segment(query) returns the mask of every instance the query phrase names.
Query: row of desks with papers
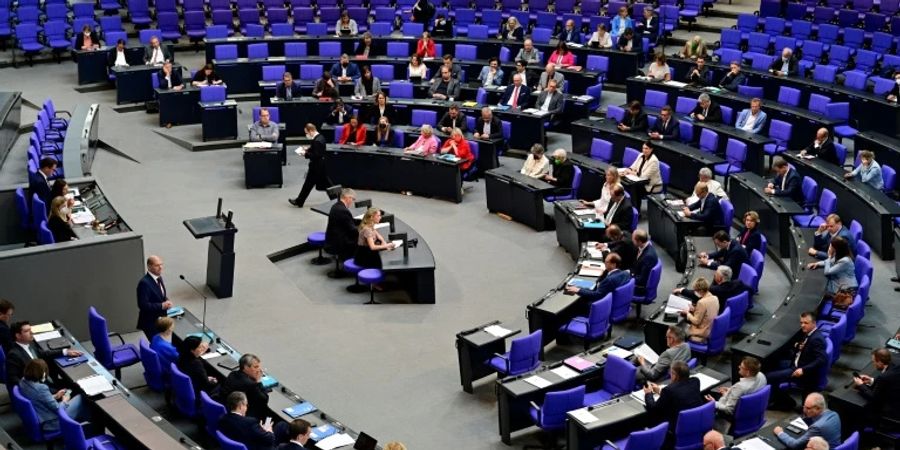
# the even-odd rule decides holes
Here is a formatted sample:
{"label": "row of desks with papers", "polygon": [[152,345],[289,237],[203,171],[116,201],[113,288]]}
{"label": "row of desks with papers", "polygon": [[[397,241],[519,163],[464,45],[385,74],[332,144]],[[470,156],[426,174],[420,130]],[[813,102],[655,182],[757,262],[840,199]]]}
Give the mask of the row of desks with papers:
{"label": "row of desks with papers", "polygon": [[[161,66],[142,65],[120,66],[114,66],[109,69],[110,73],[115,76],[116,90],[116,100],[117,104],[141,103],[153,100],[154,96],[154,90],[152,82],[152,77],[161,70]],[[182,66],[177,64],[173,64],[173,71],[182,71]],[[187,77],[186,81],[189,85],[191,80]]]}
{"label": "row of desks with papers", "polygon": [[796,250],[791,229],[793,223],[792,216],[805,213],[802,206],[789,197],[779,197],[767,194],[763,191],[771,180],[750,172],[730,174],[728,192],[729,198],[735,210],[740,212],[755,211],[759,214],[760,220],[757,226],[766,238],[768,247],[776,262],[781,263],[781,258],[792,258],[796,259],[797,255],[791,253]]}
{"label": "row of desks with papers", "polygon": [[70,190],[69,195],[75,202],[72,208],[73,231],[79,239],[84,239],[103,235],[127,232],[132,231],[118,214],[104,194],[98,183],[92,179],[80,179],[76,178],[69,180]]}
{"label": "row of desks with papers", "polygon": [[[314,449],[336,448],[331,445],[335,441],[348,445],[353,443],[360,434],[331,415],[320,410],[305,399],[270,375],[265,373],[262,382],[269,390],[268,410],[274,420],[289,422],[296,418],[303,418],[313,425],[313,439],[316,443]],[[222,381],[234,370],[238,370],[238,362],[242,354],[213,331],[204,326],[203,322],[185,308],[184,313],[175,317],[175,328],[172,341],[180,342],[189,336],[199,336],[209,342],[209,351],[203,357],[208,373]]]}
{"label": "row of desks with papers", "polygon": [[[353,55],[359,42],[359,37],[313,36],[300,36],[282,37],[268,36],[264,38],[233,37],[217,39],[204,39],[206,62],[212,62],[215,58],[215,46],[222,44],[233,44],[237,46],[238,56],[244,58],[248,56],[247,48],[250,44],[267,43],[270,56],[284,56],[284,43],[297,42],[307,43],[307,55],[319,55],[319,42],[339,42],[341,46],[340,52]],[[637,73],[642,55],[638,52],[627,52],[614,49],[599,49],[569,44],[569,50],[574,54],[579,65],[585,66],[589,55],[597,55],[609,58],[608,70],[603,79],[616,84],[624,84],[625,79]],[[506,41],[498,39],[472,39],[464,37],[448,38],[435,37],[435,43],[441,45],[441,53],[455,55],[457,44],[476,45],[476,58],[481,61],[500,55],[500,49],[505,46],[514,57],[524,44],[518,41]],[[412,53],[415,45],[420,36],[373,36],[373,41],[385,49],[387,42],[407,42]],[[537,43],[533,45],[544,54],[546,59],[556,49],[556,40],[546,44]],[[541,67],[546,63],[540,63],[535,65]]]}
{"label": "row of desks with papers", "polygon": [[[109,59],[111,52],[115,51],[115,41],[96,49],[86,50],[78,49],[74,50],[75,57],[77,64],[77,75],[78,85],[82,85],[98,83],[105,83],[109,81],[109,74],[112,70],[109,63]],[[125,51],[125,55],[126,61],[129,66],[142,66],[145,64],[144,59],[145,46],[141,45],[134,46],[126,46]],[[174,62],[174,54],[172,45],[163,43],[169,47],[170,53]]]}
{"label": "row of desks with papers", "polygon": [[579,200],[562,200],[553,203],[555,229],[558,243],[574,259],[578,259],[583,250],[583,245],[588,242],[594,242],[602,240],[605,235],[606,225],[602,220],[598,220],[595,209],[591,207],[586,208]]}
{"label": "row of desks with papers", "polygon": [[84,353],[81,357],[61,357],[56,359],[53,372],[59,374],[68,386],[77,386],[91,402],[94,420],[109,429],[126,448],[154,450],[199,450],[200,446],[170,423],[121,383],[94,358],[72,335],[64,325],[56,322],[33,326],[36,344],[46,350],[52,349],[71,348]]}

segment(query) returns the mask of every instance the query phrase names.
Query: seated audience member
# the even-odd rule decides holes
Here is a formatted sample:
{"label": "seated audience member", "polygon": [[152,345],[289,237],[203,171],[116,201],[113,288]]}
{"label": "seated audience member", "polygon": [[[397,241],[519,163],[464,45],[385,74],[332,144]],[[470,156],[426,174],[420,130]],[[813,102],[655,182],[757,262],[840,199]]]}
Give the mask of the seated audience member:
{"label": "seated audience member", "polygon": [[375,135],[373,145],[381,147],[387,147],[392,146],[394,139],[394,131],[391,127],[388,117],[384,116],[379,119],[378,123],[375,127]]}
{"label": "seated audience member", "polygon": [[769,73],[779,77],[786,76],[794,76],[798,74],[798,61],[793,57],[793,53],[792,49],[785,47],[782,51],[781,58],[773,61],[769,68]]}
{"label": "seated audience member", "polygon": [[684,207],[682,210],[684,216],[701,222],[704,228],[708,229],[712,229],[716,224],[721,222],[722,212],[719,202],[719,198],[709,192],[709,188],[707,184],[703,182],[699,182],[695,184],[694,195],[697,199],[697,201]]}
{"label": "seated audience member", "polygon": [[620,185],[620,177],[617,168],[612,165],[605,170],[605,181],[601,188],[601,197],[597,200],[590,202],[585,200],[581,200],[581,203],[585,206],[593,207],[597,215],[600,216],[605,215],[612,197],[612,193],[615,187]]}
{"label": "seated audience member", "polygon": [[771,406],[777,409],[791,410],[795,404],[788,394],[781,389],[780,384],[791,381],[797,384],[801,388],[803,399],[809,394],[818,391],[818,387],[821,371],[828,370],[829,366],[828,356],[826,352],[826,337],[822,331],[817,328],[816,313],[809,311],[800,314],[800,329],[793,337],[784,348],[789,349],[790,353],[785,355],[780,365],[784,368],[766,372],[766,377],[772,388]]}
{"label": "seated audience member", "polygon": [[238,363],[238,369],[231,372],[220,386],[220,398],[227,399],[232,392],[241,392],[246,396],[245,401],[247,405],[246,414],[252,417],[267,417],[269,395],[262,385],[263,371],[260,359],[255,355],[247,353],[241,356]]}
{"label": "seated audience member", "polygon": [[884,184],[881,166],[875,160],[875,156],[873,152],[869,150],[863,150],[859,152],[860,160],[860,164],[851,171],[843,175],[848,179],[853,179],[869,185],[875,189],[880,190],[884,188]]}
{"label": "seated audience member", "polygon": [[330,76],[338,82],[347,82],[356,81],[361,75],[359,68],[355,63],[351,62],[349,57],[346,53],[341,55],[339,62],[332,65],[330,72]]}
{"label": "seated audience member", "polygon": [[739,382],[734,384],[730,387],[721,387],[715,391],[721,396],[716,400],[710,395],[705,396],[707,401],[716,401],[715,406],[717,412],[727,417],[732,417],[739,399],[745,395],[748,395],[758,391],[767,385],[767,381],[765,375],[760,372],[761,364],[757,358],[747,356],[742,359],[737,370],[740,376]]}
{"label": "seated audience member", "polygon": [[647,38],[651,44],[655,44],[659,35],[659,17],[655,15],[652,7],[644,7],[643,14],[643,18],[635,26],[642,31],[638,37],[640,38]]}
{"label": "seated audience member", "polygon": [[128,67],[129,65],[127,61],[125,49],[126,47],[126,43],[124,39],[118,39],[115,46],[109,51],[108,62],[108,67]]}
{"label": "seated audience member", "polygon": [[816,137],[813,142],[800,152],[801,156],[814,156],[838,166],[842,166],[844,162],[839,160],[837,153],[836,148],[828,130],[824,127],[817,130]]}
{"label": "seated audience member", "polygon": [[[557,89],[557,84],[555,80],[550,80],[547,89],[541,92],[538,96],[535,108],[540,111],[549,112],[551,121],[552,120],[556,119],[556,115],[562,112],[564,103],[563,96]],[[528,87],[523,84],[523,87],[526,91]]]}
{"label": "seated audience member", "polygon": [[662,192],[662,183],[659,160],[653,152],[653,146],[652,142],[648,140],[643,143],[640,157],[636,158],[632,165],[624,170],[624,174],[635,176],[642,180],[648,180],[644,187],[636,189],[632,192],[634,205],[640,212],[641,208],[642,199],[646,194]]}
{"label": "seated audience member", "polygon": [[815,392],[806,395],[803,408],[802,420],[807,424],[808,428],[803,434],[796,438],[785,432],[781,426],[777,426],[772,430],[781,443],[790,450],[800,450],[805,448],[810,440],[817,437],[825,440],[830,448],[837,448],[841,443],[841,420],[837,413],[827,409],[826,400],[822,394]]}
{"label": "seated audience member", "polygon": [[[49,386],[45,383],[49,376],[49,369],[47,363],[41,359],[31,359],[24,367],[23,377],[18,384],[21,395],[31,402],[40,423],[41,431],[51,433],[60,430],[59,410],[62,406],[69,417],[77,422],[81,422],[89,419],[87,407],[83,404],[81,395],[72,396],[71,390],[61,389],[52,394]],[[11,392],[13,385],[7,384]]]}
{"label": "seated audience member", "polygon": [[451,71],[445,66],[440,67],[440,77],[433,80],[430,87],[429,92],[432,98],[440,100],[451,100],[459,96],[460,90],[460,86],[459,81],[451,76]]}
{"label": "seated audience member", "polygon": [[[727,300],[748,291],[750,288],[741,281],[733,278],[733,273],[731,268],[725,265],[720,265],[715,270],[713,283],[709,288],[709,292],[718,299],[719,306],[718,311],[723,311],[727,305]],[[680,295],[694,302],[698,301],[700,296],[691,289],[681,288],[675,288],[672,293]]]}
{"label": "seated audience member", "polygon": [[715,233],[713,237],[713,242],[717,250],[712,253],[701,252],[698,257],[701,266],[714,270],[721,265],[727,266],[733,270],[742,267],[742,264],[748,263],[749,259],[746,251],[737,239],[732,239],[726,231],[720,230]]}
{"label": "seated audience member", "polygon": [[500,67],[499,59],[496,57],[491,57],[488,61],[488,66],[483,67],[477,79],[483,87],[501,86],[503,83],[503,71]]}
{"label": "seated audience member", "polygon": [[696,59],[708,57],[706,44],[700,36],[695,35],[691,40],[687,41],[678,56],[681,58]]}
{"label": "seated audience member", "polygon": [[388,103],[387,95],[383,91],[379,91],[375,94],[374,103],[371,108],[369,114],[370,118],[369,119],[370,123],[377,124],[381,118],[386,118],[391,123],[396,122],[397,118],[396,112],[393,106]]}
{"label": "seated audience member", "polygon": [[636,229],[632,234],[632,240],[638,251],[634,266],[631,271],[633,277],[635,281],[635,295],[644,295],[651,272],[659,260],[655,248],[650,241],[647,231],[642,229]]}
{"label": "seated audience member", "polygon": [[449,134],[453,128],[459,128],[462,132],[467,132],[467,121],[465,116],[461,112],[458,104],[455,103],[450,105],[447,113],[445,113],[439,122],[438,126],[441,131]]}
{"label": "seated audience member", "polygon": [[619,268],[621,260],[620,256],[615,253],[609,253],[604,260],[605,270],[598,283],[595,289],[580,288],[576,286],[567,285],[565,289],[567,293],[577,295],[591,301],[598,300],[613,292],[618,288],[628,282],[631,278],[629,273]]}
{"label": "seated audience member", "polygon": [[577,28],[576,28],[574,20],[570,19],[565,22],[563,29],[560,32],[556,37],[562,44],[570,43],[581,44],[581,35]]}
{"label": "seated audience member", "polygon": [[276,97],[283,100],[291,100],[294,98],[300,98],[301,94],[300,86],[293,82],[293,75],[287,70],[283,75],[282,83],[276,84]]}
{"label": "seated audience member", "polygon": [[685,362],[676,361],[671,364],[670,371],[671,382],[664,389],[653,382],[643,387],[645,398],[645,407],[650,414],[652,423],[659,423],[666,421],[671,424],[676,423],[680,412],[703,405],[705,401],[700,391],[700,384],[699,379],[690,377],[690,370]]}
{"label": "seated audience member", "polygon": [[365,125],[360,123],[357,116],[352,116],[349,123],[343,126],[343,130],[338,142],[340,144],[348,144],[361,146],[365,144],[367,137],[367,131]]}
{"label": "seated audience member", "polygon": [[354,190],[347,188],[343,188],[340,193],[339,199],[334,203],[330,209],[326,229],[326,249],[329,253],[337,255],[340,261],[345,261],[350,258],[355,254],[358,234],[354,220],[349,208],[353,206],[356,199],[356,194]]}
{"label": "seated audience member", "polygon": [[349,16],[349,12],[345,10],[341,12],[341,15],[335,27],[337,36],[354,36],[358,35],[358,25],[356,21]]}
{"label": "seated audience member", "polygon": [[54,199],[57,197],[63,197],[66,199],[66,203],[59,209],[62,217],[66,218],[66,222],[71,222],[71,209],[75,204],[75,200],[73,195],[70,195],[70,191],[69,186],[66,180],[62,178],[57,178],[52,185],[50,198]]}
{"label": "seated audience member", "polygon": [[828,257],[826,252],[832,239],[840,237],[846,240],[849,245],[851,252],[854,252],[856,248],[856,240],[848,228],[843,226],[842,221],[839,215],[832,213],[826,217],[825,223],[819,226],[814,234],[814,241],[813,246],[808,251],[809,256],[813,256],[820,260],[824,260]]}
{"label": "seated audience member", "polygon": [[667,64],[665,54],[661,52],[657,52],[655,55],[654,62],[649,65],[647,75],[653,81],[669,81],[671,78],[671,73],[669,65]]}
{"label": "seated audience member", "polygon": [[760,219],[757,211],[749,211],[744,214],[743,220],[744,227],[739,230],[737,237],[738,241],[744,248],[748,255],[752,254],[752,250],[756,250],[765,256],[762,246],[762,233],[758,230]]}
{"label": "seated audience member", "polygon": [[502,138],[502,125],[500,119],[493,115],[491,109],[488,107],[483,107],[481,111],[481,115],[476,119],[475,128],[473,132],[475,139],[493,140]]}
{"label": "seated audience member", "polygon": [[[727,193],[722,186],[721,183],[714,179],[712,172],[709,168],[703,167],[698,172],[698,182],[706,183],[709,193],[721,200],[724,199],[728,199]],[[700,199],[693,192],[692,195],[685,199],[685,204],[689,205],[695,203]]]}
{"label": "seated audience member", "polygon": [[82,28],[82,32],[77,34],[76,37],[75,48],[79,50],[97,50],[100,46],[100,41],[96,33],[89,24],[85,24]]}
{"label": "seated audience member", "polygon": [[345,105],[344,101],[340,98],[336,98],[329,114],[326,118],[326,123],[336,125],[340,125],[348,123],[352,114]]}
{"label": "seated audience member", "polygon": [[11,344],[6,355],[6,382],[7,386],[13,386],[18,385],[20,380],[24,377],[25,369],[28,362],[35,359],[51,360],[57,357],[63,356],[74,357],[80,356],[81,352],[73,349],[45,350],[36,345],[31,330],[31,324],[26,321],[20,321],[12,324],[10,331],[14,340],[13,344]]}
{"label": "seated audience member", "polygon": [[261,108],[259,114],[259,120],[251,124],[249,131],[250,139],[251,142],[269,142],[274,143],[278,141],[279,137],[279,128],[278,124],[270,120],[270,111],[266,108]]}
{"label": "seated audience member", "polygon": [[512,83],[508,86],[506,88],[501,96],[499,106],[507,106],[514,109],[522,109],[528,107],[531,92],[527,85],[525,85],[523,77],[518,73],[512,75]]}
{"label": "seated audience member", "polygon": [[637,254],[637,248],[629,237],[618,225],[612,224],[606,227],[605,236],[606,242],[600,242],[596,244],[596,248],[600,250],[608,250],[619,255],[621,260],[619,264],[619,269],[630,273],[635,261]]}
{"label": "seated audience member", "polygon": [[168,61],[172,60],[171,52],[169,51],[168,47],[160,45],[159,37],[153,35],[150,40],[150,44],[144,48],[144,56],[143,58],[146,65],[159,66]]}
{"label": "seated audience member", "polygon": [[523,84],[530,87],[532,86],[536,87],[533,89],[539,89],[539,76],[527,70],[528,63],[524,60],[517,60],[515,63],[515,69],[513,75],[517,74],[521,76]]}
{"label": "seated audience member", "polygon": [[733,92],[737,92],[738,86],[744,84],[745,76],[741,71],[741,67],[739,61],[732,61],[730,64],[730,69],[718,84],[720,88]]}
{"label": "seated audience member", "polygon": [[443,63],[435,73],[431,80],[433,80],[441,78],[441,72],[440,68],[447,68],[450,72],[452,78],[459,80],[460,76],[461,66],[453,62],[453,55],[449,54],[445,54],[442,58]]}
{"label": "seated audience member", "polygon": [[696,65],[689,71],[685,81],[689,84],[696,87],[704,87],[709,85],[709,76],[710,72],[708,67],[705,64],[706,58],[703,56],[696,58]]}
{"label": "seated audience member", "polygon": [[714,429],[709,431],[703,436],[702,445],[703,450],[739,450],[739,447],[730,446],[726,446],[724,436],[719,432]]}
{"label": "seated audience member", "polygon": [[858,287],[858,283],[855,273],[855,264],[852,253],[846,240],[841,237],[834,237],[830,242],[827,254],[827,260],[809,263],[806,269],[813,270],[820,268],[824,268],[824,274],[826,279],[825,292],[827,297],[833,297],[840,290],[854,293]]}
{"label": "seated audience member", "polygon": [[680,136],[680,130],[679,121],[673,117],[673,109],[668,105],[666,105],[661,108],[659,119],[649,128],[649,138],[655,140],[678,140]]}
{"label": "seated audience member", "polygon": [[689,339],[695,342],[706,343],[712,328],[713,320],[719,315],[719,300],[716,296],[709,292],[709,282],[703,277],[699,277],[694,282],[692,286],[693,293],[698,297],[698,301],[688,309],[681,311],[681,313],[686,319],[688,323],[688,328],[687,332]]}
{"label": "seated audience member", "polygon": [[572,192],[572,183],[575,171],[574,166],[568,158],[565,149],[557,149],[553,151],[550,159],[551,163],[551,173],[543,175],[543,180],[555,187],[554,192],[558,195],[564,195]]}
{"label": "seated audience member", "polygon": [[641,38],[635,35],[634,31],[630,28],[628,28],[620,35],[617,41],[617,48],[621,51],[639,53],[643,53],[643,43]]}
{"label": "seated audience member", "polygon": [[499,33],[498,38],[505,40],[522,41],[524,38],[524,30],[522,26],[518,21],[515,16],[510,16],[506,23],[502,25]]}
{"label": "seated audience member", "polygon": [[618,129],[621,131],[643,131],[647,129],[648,123],[647,115],[643,110],[641,103],[637,99],[629,103],[622,121],[617,124]]}
{"label": "seated audience member", "polygon": [[403,444],[399,442],[395,441],[394,441],[387,443],[384,448],[384,450],[407,450],[407,447]]}
{"label": "seated audience member", "polygon": [[779,197],[785,197],[790,198],[797,202],[802,204],[803,200],[803,194],[801,188],[801,178],[796,169],[792,168],[785,159],[778,157],[774,157],[773,168],[777,174],[774,180],[768,184],[764,191],[767,194]]}
{"label": "seated audience member", "polygon": [[268,416],[253,417],[248,409],[248,398],[243,392],[235,391],[226,396],[225,403],[228,412],[221,417],[218,422],[218,430],[227,437],[246,446],[248,450],[270,450],[274,447],[275,441],[271,420],[265,420]]}
{"label": "seated audience member", "polygon": [[378,253],[384,250],[392,250],[395,248],[394,243],[386,239],[375,229],[375,225],[381,222],[382,215],[381,210],[374,208],[369,208],[364,215],[358,227],[358,233],[356,253],[354,259],[355,263],[361,267],[368,268],[381,268],[381,259]]}
{"label": "seated audience member", "polygon": [[708,94],[704,93],[698,97],[698,101],[697,105],[688,116],[695,121],[703,122],[718,123],[722,123],[722,114],[720,106],[711,100]]}
{"label": "seated audience member", "polygon": [[450,136],[443,144],[440,151],[441,154],[452,154],[463,161],[459,166],[462,171],[468,170],[474,162],[474,156],[471,151],[468,141],[465,139],[461,130],[456,128],[451,131]]}
{"label": "seated audience member", "polygon": [[158,356],[164,372],[168,373],[170,370],[170,365],[177,362],[179,356],[178,352],[172,343],[172,338],[175,326],[175,321],[169,317],[159,317],[156,322],[158,333],[151,338],[150,348],[156,352]]}
{"label": "seated audience member", "polygon": [[160,89],[167,90],[182,90],[184,86],[180,69],[175,70],[171,62],[170,61],[166,61],[157,75]]}
{"label": "seated audience member", "polygon": [[[303,450],[307,449],[306,444],[310,440],[312,429],[312,425],[304,419],[295,419],[288,423],[287,431],[290,441],[282,444],[278,448],[278,450]],[[384,450],[388,450],[386,446]]]}
{"label": "seated audience member", "polygon": [[30,199],[35,195],[46,204],[50,203],[52,199],[51,194],[51,186],[48,178],[53,175],[58,165],[57,160],[49,156],[44,156],[39,162],[37,171],[33,174],[29,174],[29,181],[28,198]]}
{"label": "seated audience member", "polygon": [[545,155],[545,148],[540,144],[534,144],[520,171],[521,174],[534,178],[541,178],[549,172],[550,168],[549,160]]}
{"label": "seated audience member", "polygon": [[192,79],[192,86],[198,87],[223,84],[223,82],[215,72],[213,64],[208,63],[201,69],[196,72]]}
{"label": "seated audience member", "polygon": [[750,108],[742,110],[739,114],[736,122],[735,127],[751,133],[761,133],[765,126],[767,118],[767,116],[765,112],[761,110],[761,100],[758,98],[753,98],[750,103]]}
{"label": "seated audience member", "polygon": [[5,354],[9,352],[10,347],[15,342],[10,327],[11,320],[14,313],[15,308],[12,302],[4,299],[0,299],[0,349],[4,350]]}
{"label": "seated audience member", "polygon": [[605,214],[598,218],[607,225],[615,225],[622,229],[629,230],[635,225],[633,222],[633,206],[629,198],[626,197],[624,188],[619,184],[612,188],[612,194]]}
{"label": "seated audience member", "polygon": [[207,343],[199,336],[188,336],[181,343],[179,347],[179,353],[176,365],[180,371],[186,375],[191,379],[192,385],[197,395],[202,391],[213,397],[217,396],[218,380],[214,377],[208,375],[202,355],[206,353],[209,347]]}
{"label": "seated audience member", "polygon": [[334,99],[339,97],[339,96],[335,82],[332,78],[332,74],[328,71],[324,71],[321,78],[316,81],[312,92],[312,96],[322,99]]}
{"label": "seated audience member", "polygon": [[603,23],[598,24],[595,32],[593,32],[588,42],[588,46],[595,48],[607,49],[611,48],[613,44],[611,34],[607,32],[606,27]]}
{"label": "seated audience member", "polygon": [[519,50],[514,59],[516,61],[525,61],[526,65],[530,63],[539,63],[541,58],[540,57],[540,52],[534,48],[533,41],[531,38],[526,38],[523,43],[523,48],[519,49]]}
{"label": "seated audience member", "polygon": [[412,80],[416,80],[421,81],[427,77],[427,68],[422,62],[422,58],[416,55],[412,55],[410,58],[410,62],[407,69],[408,77]]}
{"label": "seated audience member", "polygon": [[369,32],[365,32],[362,37],[354,53],[357,57],[366,58],[370,58],[383,56],[384,53],[381,48],[380,44],[373,39],[373,35]]}
{"label": "seated audience member", "polygon": [[616,16],[611,21],[610,35],[612,35],[612,39],[617,40],[628,29],[632,29],[634,25],[632,20],[628,12],[628,8],[625,6],[621,6],[618,10]]}
{"label": "seated audience member", "polygon": [[379,92],[381,92],[381,83],[380,79],[374,76],[371,69],[367,64],[362,69],[362,76],[357,79],[354,91],[354,95],[358,98],[372,98]]}
{"label": "seated audience member", "polygon": [[59,196],[52,199],[49,209],[49,216],[47,226],[51,232],[56,243],[66,242],[78,239],[70,223],[66,212],[68,202],[65,197]]}
{"label": "seated audience member", "polygon": [[545,66],[545,71],[541,73],[538,83],[538,89],[543,90],[547,88],[548,82],[552,79],[557,81],[557,85],[562,86],[565,80],[563,74],[556,71],[556,65],[551,62]]}
{"label": "seated audience member", "polygon": [[[866,423],[871,424],[879,424],[881,416],[895,422],[900,421],[900,366],[892,362],[892,352],[885,348],[878,348],[872,351],[872,363],[877,374],[875,378],[868,375],[862,375],[853,378],[855,389],[868,401],[865,408],[868,419]],[[895,431],[892,426],[885,427],[877,426],[878,431]]]}
{"label": "seated audience member", "polygon": [[895,83],[891,90],[887,93],[885,98],[889,102],[896,103],[900,97],[900,71],[895,71],[893,75],[893,79],[895,80]]}
{"label": "seated audience member", "polygon": [[454,26],[453,22],[451,18],[447,17],[443,14],[438,14],[435,20],[433,28],[432,33],[434,37],[444,37],[446,38],[453,37],[453,32]]}
{"label": "seated audience member", "polygon": [[807,442],[805,450],[829,450],[830,447],[827,441],[821,437],[815,436],[810,438]]}
{"label": "seated audience member", "polygon": [[430,124],[423,124],[421,127],[421,133],[418,139],[411,145],[404,149],[404,153],[410,153],[422,156],[427,156],[438,152],[438,140],[433,134],[433,130]]}
{"label": "seated audience member", "polygon": [[417,41],[416,48],[416,55],[420,58],[433,58],[436,56],[436,52],[435,43],[428,31],[423,31],[421,38]]}
{"label": "seated audience member", "polygon": [[575,65],[575,56],[568,48],[566,42],[561,40],[557,45],[556,48],[548,60],[549,63],[553,63],[557,68],[566,68]]}
{"label": "seated audience member", "polygon": [[686,334],[681,327],[674,325],[670,325],[667,330],[666,335],[666,341],[667,349],[660,354],[656,363],[652,364],[648,363],[642,356],[637,356],[634,362],[638,366],[637,380],[640,385],[646,381],[657,381],[663,378],[669,371],[671,366],[677,362],[687,363],[691,358],[691,353],[690,346],[685,342],[686,338]]}

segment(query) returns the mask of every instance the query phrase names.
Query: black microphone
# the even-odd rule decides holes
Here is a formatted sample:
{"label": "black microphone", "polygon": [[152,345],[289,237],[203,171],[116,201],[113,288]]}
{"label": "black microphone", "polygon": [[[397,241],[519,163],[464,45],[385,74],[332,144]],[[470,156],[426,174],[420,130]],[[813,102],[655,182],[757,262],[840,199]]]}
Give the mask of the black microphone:
{"label": "black microphone", "polygon": [[212,337],[207,334],[207,330],[205,322],[206,317],[207,305],[207,297],[193,284],[182,274],[180,274],[179,278],[191,287],[203,300],[203,311],[201,324],[202,328],[202,332],[203,336],[208,336],[212,341]]}

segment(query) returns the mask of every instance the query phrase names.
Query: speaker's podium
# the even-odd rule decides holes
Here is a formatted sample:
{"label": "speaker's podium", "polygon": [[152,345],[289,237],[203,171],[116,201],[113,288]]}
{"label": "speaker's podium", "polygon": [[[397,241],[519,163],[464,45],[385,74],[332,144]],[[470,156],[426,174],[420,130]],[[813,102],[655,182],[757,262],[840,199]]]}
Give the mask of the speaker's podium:
{"label": "speaker's podium", "polygon": [[183,222],[186,227],[196,239],[211,237],[208,248],[208,258],[206,282],[213,293],[219,298],[227,298],[232,296],[233,292],[235,260],[234,245],[234,240],[237,230],[232,222],[228,221],[225,215],[188,219]]}

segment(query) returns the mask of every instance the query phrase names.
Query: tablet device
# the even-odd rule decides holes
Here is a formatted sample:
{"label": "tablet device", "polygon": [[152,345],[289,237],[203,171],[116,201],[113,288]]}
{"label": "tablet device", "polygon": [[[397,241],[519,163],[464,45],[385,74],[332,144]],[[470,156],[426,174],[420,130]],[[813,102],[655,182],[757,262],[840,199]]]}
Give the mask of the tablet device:
{"label": "tablet device", "polygon": [[354,445],[353,450],[374,450],[378,441],[363,432],[360,432],[358,437]]}

